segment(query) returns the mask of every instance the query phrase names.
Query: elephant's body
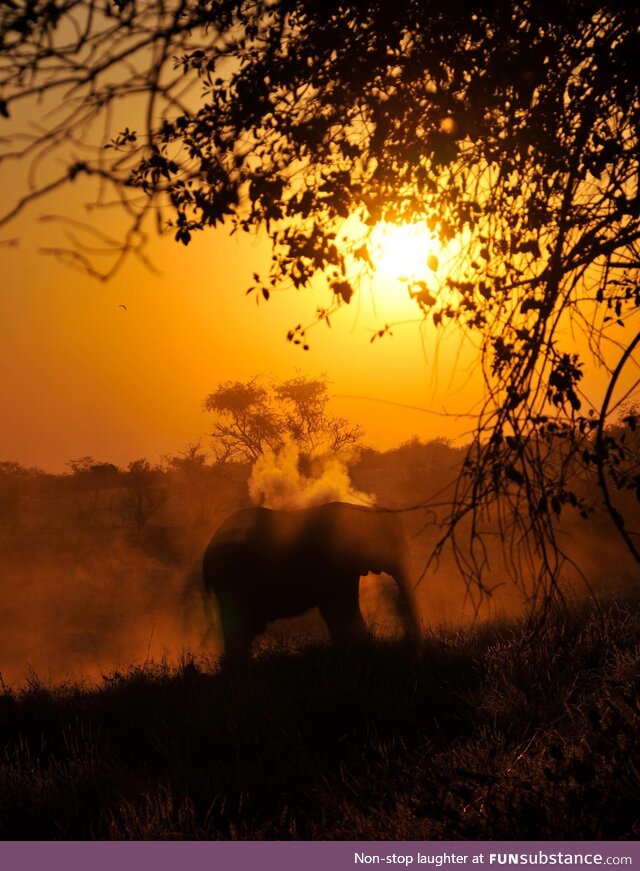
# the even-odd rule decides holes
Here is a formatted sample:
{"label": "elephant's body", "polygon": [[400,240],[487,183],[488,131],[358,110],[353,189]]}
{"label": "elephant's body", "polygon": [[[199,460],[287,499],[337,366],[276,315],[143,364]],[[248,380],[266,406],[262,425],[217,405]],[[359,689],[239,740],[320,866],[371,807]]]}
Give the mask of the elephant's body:
{"label": "elephant's body", "polygon": [[298,615],[317,605],[334,641],[346,641],[362,635],[366,628],[359,607],[359,578],[369,572],[385,572],[393,576],[399,588],[401,616],[408,632],[418,631],[418,623],[406,567],[405,537],[400,519],[396,514],[344,503],[336,502],[302,510],[279,511],[262,508],[249,508],[233,513],[217,530],[206,549],[203,565],[205,595],[215,594],[219,605],[226,654],[232,658],[246,656],[254,637],[265,629],[269,621]]}

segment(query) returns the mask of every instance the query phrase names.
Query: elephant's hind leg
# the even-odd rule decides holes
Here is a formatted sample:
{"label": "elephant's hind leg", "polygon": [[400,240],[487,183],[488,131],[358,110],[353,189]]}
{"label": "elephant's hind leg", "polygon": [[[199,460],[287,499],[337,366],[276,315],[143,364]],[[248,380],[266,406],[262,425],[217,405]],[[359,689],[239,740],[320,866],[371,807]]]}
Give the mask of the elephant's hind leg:
{"label": "elephant's hind leg", "polygon": [[241,664],[248,661],[251,647],[256,632],[244,610],[237,603],[227,602],[220,602],[220,613],[224,643],[224,663],[229,664]]}
{"label": "elephant's hind leg", "polygon": [[363,640],[367,634],[367,628],[361,613],[359,603],[359,575],[351,575],[337,579],[335,585],[327,592],[327,596],[319,604],[319,610],[328,627],[332,642],[340,644]]}

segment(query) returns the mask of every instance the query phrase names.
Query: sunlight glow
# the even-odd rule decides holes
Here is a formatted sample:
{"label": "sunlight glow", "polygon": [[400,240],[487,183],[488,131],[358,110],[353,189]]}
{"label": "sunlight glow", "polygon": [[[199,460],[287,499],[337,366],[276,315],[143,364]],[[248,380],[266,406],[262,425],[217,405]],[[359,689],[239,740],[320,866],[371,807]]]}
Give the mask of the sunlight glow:
{"label": "sunlight glow", "polygon": [[384,278],[400,280],[414,280],[423,279],[438,269],[441,245],[437,237],[423,224],[407,224],[399,225],[387,223],[380,223],[373,229],[370,246],[371,257],[377,273]]}

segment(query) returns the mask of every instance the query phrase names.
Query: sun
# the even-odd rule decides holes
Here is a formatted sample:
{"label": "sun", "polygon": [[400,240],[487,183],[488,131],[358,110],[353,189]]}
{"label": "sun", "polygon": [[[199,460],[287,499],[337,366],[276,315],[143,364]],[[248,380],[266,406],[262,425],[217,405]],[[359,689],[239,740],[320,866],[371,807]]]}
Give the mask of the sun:
{"label": "sun", "polygon": [[356,287],[367,288],[376,318],[387,318],[394,321],[409,320],[416,316],[417,304],[423,309],[422,302],[427,294],[431,301],[440,296],[445,286],[445,278],[451,267],[450,245],[443,244],[437,233],[429,228],[425,220],[405,223],[379,222],[373,227],[369,227],[356,216],[351,216],[342,227],[338,242],[348,256],[347,277]]}
{"label": "sun", "polygon": [[439,267],[439,256],[441,245],[436,235],[423,224],[395,224],[380,222],[372,231],[370,242],[371,259],[377,274],[382,278],[400,281],[414,281],[423,279],[437,271]]}

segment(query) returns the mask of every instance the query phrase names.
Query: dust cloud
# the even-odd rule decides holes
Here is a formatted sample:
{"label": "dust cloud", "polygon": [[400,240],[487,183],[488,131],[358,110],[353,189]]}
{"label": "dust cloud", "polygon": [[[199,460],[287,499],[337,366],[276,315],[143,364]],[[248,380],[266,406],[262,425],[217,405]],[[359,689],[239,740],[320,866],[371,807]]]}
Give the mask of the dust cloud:
{"label": "dust cloud", "polygon": [[[428,503],[435,493],[444,493],[460,461],[461,451],[440,440],[427,443],[414,441],[384,453],[365,449],[357,458],[332,453],[309,461],[290,444],[278,453],[265,454],[253,467],[239,464],[200,464],[188,469],[144,470],[132,481],[110,464],[96,464],[79,474],[55,476],[5,463],[0,475],[0,685],[21,686],[35,677],[44,682],[71,680],[100,681],[103,675],[160,660],[175,665],[190,654],[214,661],[221,648],[220,638],[209,638],[201,596],[200,565],[205,546],[218,525],[233,512],[252,503],[280,509],[297,509],[335,500],[394,508]],[[472,621],[521,615],[524,596],[510,581],[499,535],[487,539],[488,584],[495,589],[479,611],[463,582],[455,556],[446,550],[437,564],[432,564],[415,592],[425,627],[461,626]],[[622,551],[606,516],[588,522],[569,516],[563,522],[562,541],[571,559],[581,563],[597,595],[637,596],[638,568]],[[369,575],[361,580],[361,607],[367,623],[380,635],[398,631],[395,584],[389,577]],[[407,533],[412,577],[419,578],[441,533],[431,511],[402,512],[401,516]],[[326,639],[328,633],[318,615],[308,615],[273,627],[270,637]],[[575,589],[584,592],[582,579],[575,580]]]}
{"label": "dust cloud", "polygon": [[0,566],[0,626],[0,676],[7,686],[18,686],[35,679],[44,683],[72,680],[94,681],[116,671],[144,665],[152,661],[176,664],[189,653],[203,653],[204,623],[194,585],[188,583],[189,568],[186,564],[166,563],[162,557],[147,553],[124,535],[100,536],[93,545],[67,530],[59,535],[59,547],[40,547],[37,551],[14,547],[11,554],[3,554]]}
{"label": "dust cloud", "polygon": [[267,450],[253,465],[248,484],[249,494],[254,504],[281,510],[306,508],[334,501],[341,501],[364,506],[375,505],[375,497],[357,489],[350,478],[348,464],[353,457],[350,453],[323,454],[303,463],[298,447],[291,442],[278,451]]}
{"label": "dust cloud", "polygon": [[[83,465],[81,473],[53,476],[37,472],[31,476],[10,465],[0,487],[0,565],[0,680],[15,688],[29,682],[100,681],[104,675],[158,661],[173,665],[192,655],[214,661],[223,646],[219,637],[209,637],[201,595],[201,556],[216,527],[231,513],[251,502],[276,507],[298,508],[335,500],[370,506],[375,499],[350,480],[347,455],[330,455],[307,461],[292,444],[277,454],[266,454],[251,468],[232,464],[191,469],[189,477],[170,469],[137,476],[135,489],[127,488],[127,477],[106,464]],[[312,628],[317,633],[319,617]]]}

